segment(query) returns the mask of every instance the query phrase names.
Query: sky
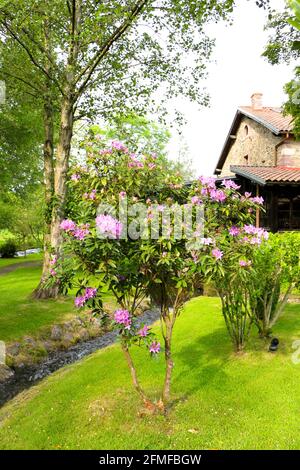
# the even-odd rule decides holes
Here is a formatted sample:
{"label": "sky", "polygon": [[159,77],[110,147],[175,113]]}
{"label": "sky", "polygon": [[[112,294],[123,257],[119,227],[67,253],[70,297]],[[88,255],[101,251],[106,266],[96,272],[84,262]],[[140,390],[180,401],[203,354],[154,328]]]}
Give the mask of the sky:
{"label": "sky", "polygon": [[[185,114],[187,123],[182,130],[183,137],[189,148],[189,156],[192,160],[196,175],[209,175],[213,173],[236,111],[239,106],[251,104],[251,95],[255,92],[263,93],[263,106],[280,106],[285,100],[285,95],[283,89],[284,84],[292,78],[295,64],[290,66],[285,65],[275,66],[270,65],[261,55],[267,42],[270,32],[263,30],[267,20],[265,12],[257,7],[254,1],[239,0],[233,16],[234,22],[232,26],[221,23],[209,25],[206,32],[217,40],[213,56],[214,62],[208,66],[209,75],[205,83],[211,99],[211,103],[209,108],[198,109],[198,106],[183,99],[175,100],[174,106]],[[169,147],[170,156],[175,153],[179,143],[178,137],[174,135]],[[271,5],[275,8],[281,10],[284,4],[284,0],[271,0]]]}

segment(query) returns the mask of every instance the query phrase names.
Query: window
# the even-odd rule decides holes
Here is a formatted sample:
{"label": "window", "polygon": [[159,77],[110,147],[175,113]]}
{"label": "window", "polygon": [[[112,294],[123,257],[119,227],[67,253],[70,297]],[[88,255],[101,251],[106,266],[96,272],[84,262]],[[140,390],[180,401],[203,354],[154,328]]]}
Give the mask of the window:
{"label": "window", "polygon": [[247,165],[249,164],[249,155],[245,155],[244,158],[244,164]]}
{"label": "window", "polygon": [[247,137],[249,133],[249,129],[248,125],[245,125],[244,130],[244,136]]}

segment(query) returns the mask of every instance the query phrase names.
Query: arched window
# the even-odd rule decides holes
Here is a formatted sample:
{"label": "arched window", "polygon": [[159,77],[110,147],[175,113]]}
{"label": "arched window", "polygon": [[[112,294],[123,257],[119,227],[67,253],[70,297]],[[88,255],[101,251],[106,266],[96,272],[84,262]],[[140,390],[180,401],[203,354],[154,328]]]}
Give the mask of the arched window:
{"label": "arched window", "polygon": [[244,128],[244,136],[247,137],[249,133],[249,129],[248,125],[245,125]]}

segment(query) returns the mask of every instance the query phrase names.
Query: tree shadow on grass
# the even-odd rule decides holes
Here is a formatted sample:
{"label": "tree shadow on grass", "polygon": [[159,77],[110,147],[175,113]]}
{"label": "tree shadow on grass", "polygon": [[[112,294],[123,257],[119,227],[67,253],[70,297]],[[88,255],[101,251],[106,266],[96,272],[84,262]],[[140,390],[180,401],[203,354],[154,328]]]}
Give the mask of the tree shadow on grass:
{"label": "tree shadow on grass", "polygon": [[[204,336],[199,336],[197,339],[193,338],[193,342],[189,345],[182,347],[175,357],[175,367],[177,362],[180,363],[180,369],[184,369],[175,378],[178,388],[184,389],[186,393],[182,397],[177,399],[170,404],[172,409],[178,402],[185,401],[196,391],[214,381],[224,383],[228,381],[228,377],[223,367],[230,362],[234,356],[230,339],[225,328],[219,328]],[[189,376],[190,380],[186,381]]]}

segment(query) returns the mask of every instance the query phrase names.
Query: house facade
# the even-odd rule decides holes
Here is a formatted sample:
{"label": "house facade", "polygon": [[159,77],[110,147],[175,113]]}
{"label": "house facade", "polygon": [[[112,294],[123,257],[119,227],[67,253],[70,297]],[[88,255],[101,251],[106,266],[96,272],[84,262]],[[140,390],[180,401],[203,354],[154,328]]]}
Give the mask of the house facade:
{"label": "house facade", "polygon": [[254,93],[251,98],[251,106],[245,106],[238,108],[224,145],[215,170],[215,174],[219,179],[234,178],[241,186],[243,191],[247,191],[264,198],[265,204],[265,210],[257,213],[256,222],[257,226],[262,226],[274,232],[282,230],[300,230],[300,141],[296,140],[293,134],[293,129],[291,117],[283,115],[280,108],[262,106],[262,93]]}

